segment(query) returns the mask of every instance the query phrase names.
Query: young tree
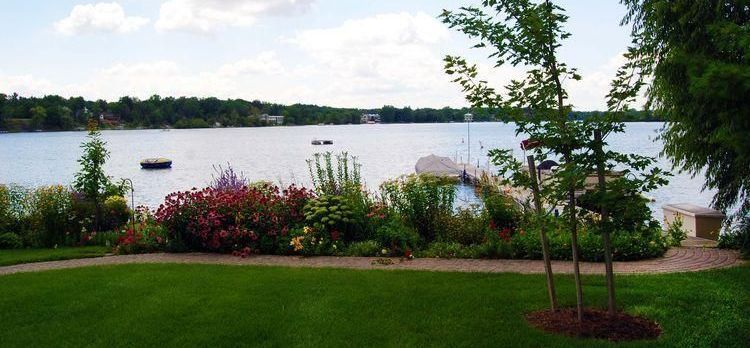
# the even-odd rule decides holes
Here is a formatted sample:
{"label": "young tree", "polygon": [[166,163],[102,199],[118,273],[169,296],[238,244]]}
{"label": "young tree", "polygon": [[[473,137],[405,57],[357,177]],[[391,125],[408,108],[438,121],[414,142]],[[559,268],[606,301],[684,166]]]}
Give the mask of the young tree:
{"label": "young tree", "polygon": [[[622,121],[628,111],[627,102],[631,100],[631,94],[621,92],[622,74],[615,80],[607,101],[611,112],[577,121],[570,117],[572,106],[567,103],[567,93],[562,83],[563,79],[580,80],[580,76],[557,57],[557,49],[570,34],[562,28],[567,19],[563,9],[548,0],[538,3],[527,0],[484,0],[481,7],[462,7],[458,12],[444,11],[442,17],[445,23],[478,40],[475,48],[489,48],[493,50],[490,58],[495,60],[495,66],[506,64],[529,67],[525,79],[510,82],[504,95],[498,92],[485,81],[478,79],[477,65],[470,65],[461,57],[449,56],[445,58],[445,70],[461,86],[473,108],[503,108],[508,115],[503,120],[515,122],[517,134],[523,134],[541,145],[531,150],[536,158],[558,157],[563,163],[539,189],[534,169],[533,157],[528,158],[528,170],[507,150],[493,150],[490,154],[510,184],[530,189],[534,194],[537,215],[549,214],[542,207],[540,196],[551,210],[564,200],[568,227],[570,231],[576,293],[578,319],[583,320],[583,300],[578,261],[577,230],[578,224],[577,191],[584,191],[586,177],[596,172],[600,178],[598,192],[583,194],[601,214],[599,228],[603,236],[610,311],[613,315],[616,309],[610,233],[616,221],[621,221],[622,210],[614,207],[625,198],[634,202],[640,202],[639,194],[664,183],[663,172],[657,168],[648,169],[655,161],[651,158],[632,154],[626,155],[605,149],[607,135],[624,131],[625,127]],[[555,309],[554,286],[551,275],[552,271],[549,265],[546,269],[551,306]],[[543,219],[539,219],[545,265],[549,263]],[[608,183],[605,177],[616,167],[622,170],[622,176]],[[650,215],[640,219],[652,221]]]}
{"label": "young tree", "polygon": [[96,210],[95,220],[97,229],[101,226],[101,205],[106,198],[113,195],[123,195],[122,188],[118,187],[112,183],[111,178],[106,175],[103,168],[106,161],[109,157],[109,152],[106,148],[106,142],[101,139],[101,134],[98,130],[98,125],[96,120],[90,119],[88,123],[88,140],[82,144],[83,154],[78,161],[81,166],[79,172],[75,174],[74,188],[95,204]]}
{"label": "young tree", "polygon": [[668,122],[661,136],[665,144],[664,152],[672,161],[674,167],[695,175],[705,171],[705,188],[718,190],[712,203],[715,208],[728,212],[736,208],[735,217],[747,217],[750,212],[750,142],[746,141],[750,130],[750,86],[747,82],[750,77],[750,30],[750,8],[745,0],[678,1],[674,0],[621,0],[628,10],[622,24],[631,24],[633,43],[628,52],[628,62],[622,67],[619,92],[624,95],[636,96],[645,88],[648,107]]}
{"label": "young tree", "polygon": [[[579,125],[569,120],[568,115],[572,108],[566,101],[568,95],[561,81],[566,78],[580,80],[575,68],[571,68],[559,59],[557,51],[562,41],[571,35],[562,28],[567,19],[562,8],[549,1],[537,3],[527,0],[484,0],[481,7],[463,7],[457,12],[443,11],[442,18],[445,23],[479,41],[474,48],[491,48],[494,52],[489,56],[500,66],[509,63],[513,66],[524,66],[529,68],[524,79],[511,81],[504,96],[499,94],[483,80],[477,80],[477,65],[469,65],[464,58],[452,56],[445,57],[445,72],[457,77],[453,80],[461,85],[473,107],[498,107],[507,110],[510,116],[505,119],[516,123],[516,134],[524,134],[544,145],[533,150],[538,158],[556,156],[562,159],[561,169],[550,184],[544,186],[552,189],[547,196],[567,200],[566,211],[571,238],[578,317],[582,321],[583,311],[583,300],[579,266],[579,255],[577,242],[576,189],[582,186],[584,177],[574,162],[574,154],[583,144],[582,139],[577,138]],[[551,279],[551,269],[547,269],[548,279]],[[548,289],[554,285],[548,281]]]}

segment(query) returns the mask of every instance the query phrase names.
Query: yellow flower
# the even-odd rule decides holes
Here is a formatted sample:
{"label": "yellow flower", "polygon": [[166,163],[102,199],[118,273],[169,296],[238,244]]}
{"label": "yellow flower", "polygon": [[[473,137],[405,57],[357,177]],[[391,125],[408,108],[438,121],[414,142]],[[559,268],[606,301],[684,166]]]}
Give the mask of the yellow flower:
{"label": "yellow flower", "polygon": [[305,238],[300,236],[301,237],[296,237],[292,238],[291,243],[290,241],[290,246],[293,246],[295,252],[296,251],[300,251],[304,249],[304,247],[302,243],[302,240]]}
{"label": "yellow flower", "polygon": [[308,233],[312,232],[312,228],[308,227],[310,226],[305,226],[303,229],[303,233],[306,234],[310,234]]}

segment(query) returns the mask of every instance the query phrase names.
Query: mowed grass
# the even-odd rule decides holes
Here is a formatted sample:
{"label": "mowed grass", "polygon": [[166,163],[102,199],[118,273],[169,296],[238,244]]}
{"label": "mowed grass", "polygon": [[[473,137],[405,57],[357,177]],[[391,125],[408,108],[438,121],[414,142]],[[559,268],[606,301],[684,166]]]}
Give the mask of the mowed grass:
{"label": "mowed grass", "polygon": [[112,248],[101,246],[86,246],[84,247],[66,247],[54,248],[14,249],[4,250],[0,248],[0,266],[5,266],[25,263],[85,258],[105,256]]}
{"label": "mowed grass", "polygon": [[[445,273],[408,271],[372,271],[207,265],[152,264],[94,267],[0,276],[0,347],[54,346],[59,347],[172,346],[363,347],[500,347],[504,346],[551,347],[612,346],[610,342],[562,337],[542,332],[528,326],[523,318],[524,313],[545,308],[547,301],[543,275]],[[750,266],[699,273],[617,277],[619,302],[627,312],[643,315],[659,322],[665,331],[659,340],[626,343],[621,346],[722,347],[746,347],[750,339]],[[586,302],[589,306],[602,307],[606,304],[603,276],[584,277]],[[557,279],[561,302],[569,307],[574,304],[572,277],[560,275]]]}

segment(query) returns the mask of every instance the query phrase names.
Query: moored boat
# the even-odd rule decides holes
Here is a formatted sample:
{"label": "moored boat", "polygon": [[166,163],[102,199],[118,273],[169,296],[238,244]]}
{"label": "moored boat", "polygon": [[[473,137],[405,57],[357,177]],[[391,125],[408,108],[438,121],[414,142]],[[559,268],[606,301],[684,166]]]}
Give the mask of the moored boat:
{"label": "moored boat", "polygon": [[331,145],[333,144],[333,140],[320,140],[314,139],[316,140],[312,140],[311,144],[314,145]]}
{"label": "moored boat", "polygon": [[143,169],[163,169],[170,168],[172,164],[172,160],[165,158],[148,158],[141,161],[140,164]]}

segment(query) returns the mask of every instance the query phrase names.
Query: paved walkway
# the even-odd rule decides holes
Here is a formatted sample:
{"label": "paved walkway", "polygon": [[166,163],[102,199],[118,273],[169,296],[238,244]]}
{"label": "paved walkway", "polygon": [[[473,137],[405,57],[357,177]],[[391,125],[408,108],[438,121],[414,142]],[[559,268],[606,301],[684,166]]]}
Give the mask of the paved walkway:
{"label": "paved walkway", "polygon": [[[92,266],[145,263],[181,263],[278,266],[294,267],[372,269],[425,270],[432,271],[462,272],[521,273],[527,274],[544,273],[543,263],[538,260],[487,260],[465,259],[425,259],[403,260],[396,258],[344,257],[307,257],[262,255],[242,258],[224,254],[191,253],[185,254],[170,254],[160,253],[153,254],[129,255],[34,263],[0,267],[0,275],[17,273]],[[616,273],[623,274],[688,272],[736,266],[743,263],[736,251],[712,248],[680,247],[669,250],[664,257],[656,259],[630,262],[615,262],[614,269]],[[585,262],[580,264],[582,274],[604,274],[604,263],[593,263]],[[558,273],[572,273],[572,263],[567,261],[553,261],[553,272]]]}

